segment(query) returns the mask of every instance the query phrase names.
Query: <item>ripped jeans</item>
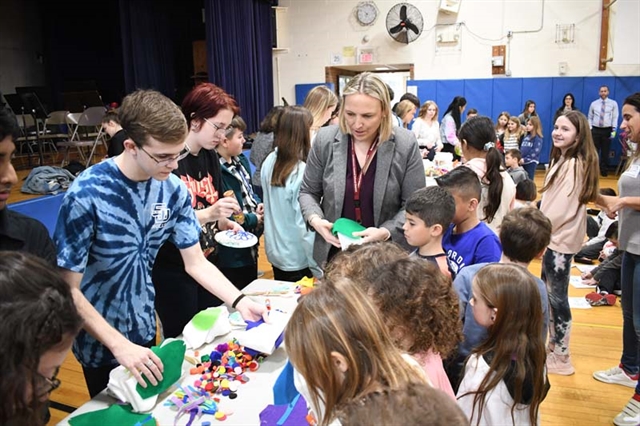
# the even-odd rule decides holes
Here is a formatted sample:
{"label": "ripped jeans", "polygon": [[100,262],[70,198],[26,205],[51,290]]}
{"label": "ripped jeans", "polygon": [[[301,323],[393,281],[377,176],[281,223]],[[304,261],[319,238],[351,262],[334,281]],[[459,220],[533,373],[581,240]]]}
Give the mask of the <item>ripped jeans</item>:
{"label": "ripped jeans", "polygon": [[548,346],[556,355],[569,355],[569,342],[571,330],[571,324],[572,320],[568,297],[568,288],[570,277],[571,264],[574,254],[563,254],[547,248],[542,260],[542,280],[546,282],[548,292],[550,316],[549,325],[549,339]]}

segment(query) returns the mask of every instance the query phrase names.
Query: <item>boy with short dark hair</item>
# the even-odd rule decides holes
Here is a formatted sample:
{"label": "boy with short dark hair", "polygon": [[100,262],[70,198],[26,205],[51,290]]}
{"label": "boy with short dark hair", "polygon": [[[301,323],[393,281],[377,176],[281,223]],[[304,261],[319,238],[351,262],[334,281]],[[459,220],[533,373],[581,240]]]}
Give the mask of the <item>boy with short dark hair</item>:
{"label": "boy with short dark hair", "polygon": [[405,205],[405,212],[406,220],[403,226],[404,234],[408,244],[413,247],[417,247],[413,254],[428,261],[435,263],[445,275],[455,278],[455,273],[443,248],[442,241],[444,233],[450,226],[455,214],[456,207],[454,198],[446,189],[436,186],[431,186],[419,189],[410,196]]}
{"label": "boy with short dark hair", "polygon": [[520,164],[522,159],[521,152],[517,149],[510,149],[505,152],[505,164],[507,168],[507,171],[515,183],[516,185],[523,181],[528,180],[529,176],[525,170]]}
{"label": "boy with short dark hair", "polygon": [[[500,238],[503,252],[499,263],[511,263],[520,265],[527,268],[533,259],[541,257],[549,243],[551,237],[552,227],[550,220],[538,209],[530,207],[517,208],[506,214],[500,228]],[[489,263],[482,263],[465,268],[454,280],[454,287],[460,298],[464,340],[459,344],[457,358],[450,360],[446,369],[452,385],[457,388],[460,373],[463,371],[464,361],[474,348],[478,346],[487,336],[487,330],[476,322],[469,301],[472,296],[472,282],[478,271]],[[548,298],[546,285],[540,278],[532,275],[536,280],[540,294],[544,321],[544,325],[541,331],[546,342],[549,318]]]}
{"label": "boy with short dark hair", "polygon": [[468,167],[457,167],[446,174],[437,178],[436,181],[439,186],[449,191],[454,198],[456,207],[454,217],[451,224],[443,236],[442,244],[450,260],[453,270],[457,274],[465,267],[473,264],[499,261],[502,254],[502,249],[497,236],[486,224],[478,219],[477,210],[481,195],[481,186],[480,181],[476,173]]}
{"label": "boy with short dark hair", "polygon": [[585,298],[591,306],[611,306],[616,304],[616,297],[615,292],[621,290],[621,269],[623,254],[625,253],[618,249],[618,222],[612,222],[604,235],[615,248],[611,253],[606,256],[604,252],[600,255],[605,257],[597,267],[590,271],[585,272],[581,276],[584,281],[590,284],[596,285],[596,291],[586,295]]}
{"label": "boy with short dark hair", "polygon": [[444,392],[422,383],[410,383],[410,385],[397,389],[384,388],[378,391],[374,391],[337,407],[337,418],[342,426],[377,425],[422,425],[443,426],[468,424],[468,421],[459,406],[447,396]]}
{"label": "boy with short dark hair", "polygon": [[113,109],[107,112],[101,121],[103,130],[110,138],[108,145],[107,158],[111,158],[121,154],[124,150],[124,142],[127,138],[126,132],[125,132],[120,124],[120,119],[119,121],[117,110]]}

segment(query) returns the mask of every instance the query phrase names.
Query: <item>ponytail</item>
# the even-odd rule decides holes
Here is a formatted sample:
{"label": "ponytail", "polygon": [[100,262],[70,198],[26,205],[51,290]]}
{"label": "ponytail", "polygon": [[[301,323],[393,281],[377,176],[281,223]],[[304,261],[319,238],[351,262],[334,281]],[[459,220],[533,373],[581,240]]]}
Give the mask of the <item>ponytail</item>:
{"label": "ponytail", "polygon": [[[489,223],[491,223],[500,205],[502,196],[503,186],[503,182],[501,174],[502,169],[502,156],[495,146],[490,146],[487,151],[486,160],[485,158],[487,170],[483,178],[483,183],[488,183],[488,201],[483,210],[485,220]],[[493,144],[485,144],[489,145]]]}

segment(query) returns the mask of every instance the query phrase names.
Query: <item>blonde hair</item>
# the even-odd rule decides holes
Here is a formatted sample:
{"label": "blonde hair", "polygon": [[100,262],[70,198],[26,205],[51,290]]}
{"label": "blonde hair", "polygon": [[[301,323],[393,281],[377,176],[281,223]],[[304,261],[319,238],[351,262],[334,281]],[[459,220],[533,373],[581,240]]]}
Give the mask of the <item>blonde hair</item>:
{"label": "blonde hair", "polygon": [[326,123],[323,120],[326,111],[332,106],[336,106],[338,102],[338,99],[334,92],[326,86],[322,85],[313,88],[306,96],[303,106],[310,111],[313,117],[313,123],[311,127],[313,129],[318,129]]}
{"label": "blonde hair", "polygon": [[404,100],[400,102],[399,103],[396,108],[396,115],[399,117],[403,127],[407,127],[407,123],[404,123],[403,117],[413,109],[414,109],[415,112],[415,104],[409,100]]}
{"label": "blonde hair", "polygon": [[509,138],[512,134],[509,130],[508,126],[509,122],[513,122],[517,125],[516,130],[514,133],[518,138],[522,136],[524,132],[524,131],[520,122],[520,121],[517,116],[513,116],[509,117],[507,125],[505,126],[504,135],[505,140]]}
{"label": "blonde hair", "polygon": [[121,106],[118,110],[118,118],[128,137],[138,146],[147,145],[149,136],[161,143],[175,145],[182,143],[186,138],[188,131],[186,120],[180,108],[168,98],[159,92],[152,90],[137,90],[124,98]]}
{"label": "blonde hair", "polygon": [[[335,281],[324,281],[320,287],[309,294],[300,298],[299,303],[285,329],[285,336],[288,354],[292,364],[306,381],[312,401],[307,401],[317,407],[324,403],[325,409],[324,415],[318,420],[320,425],[327,426],[336,416],[336,411],[341,405],[380,389],[401,389],[414,382],[425,383],[424,377],[403,360],[402,354],[394,345],[383,322],[368,296],[359,289],[357,285],[345,278],[340,278]],[[336,369],[331,352],[336,352],[344,357],[347,369],[343,374]]]}
{"label": "blonde hair", "polygon": [[382,115],[382,119],[379,130],[380,144],[390,138],[393,132],[389,94],[386,84],[376,75],[369,72],[364,72],[357,75],[348,82],[343,91],[339,120],[340,130],[345,134],[351,134],[347,124],[344,112],[346,97],[355,94],[364,94],[379,100],[381,104]]}
{"label": "blonde hair", "polygon": [[538,136],[542,138],[543,137],[542,128],[541,122],[538,116],[531,116],[527,122],[527,123],[531,123],[533,126],[533,134]]}
{"label": "blonde hair", "polygon": [[421,107],[418,114],[419,118],[425,119],[427,112],[428,108],[433,105],[435,108],[435,114],[433,120],[436,121],[438,120],[439,109],[435,101],[429,100],[428,99]]}

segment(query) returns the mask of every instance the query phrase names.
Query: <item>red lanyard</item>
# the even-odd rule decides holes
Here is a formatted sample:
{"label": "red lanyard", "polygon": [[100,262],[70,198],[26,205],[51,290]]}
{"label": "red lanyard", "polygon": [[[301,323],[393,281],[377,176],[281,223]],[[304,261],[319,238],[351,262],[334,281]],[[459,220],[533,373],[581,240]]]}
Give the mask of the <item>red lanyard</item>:
{"label": "red lanyard", "polygon": [[355,149],[355,142],[351,139],[351,145],[352,149],[351,151],[354,193],[354,201],[356,221],[360,224],[362,220],[360,202],[360,190],[363,177],[368,169],[377,150],[379,139],[377,138],[367,151],[365,163],[359,172],[357,170],[357,161]]}

